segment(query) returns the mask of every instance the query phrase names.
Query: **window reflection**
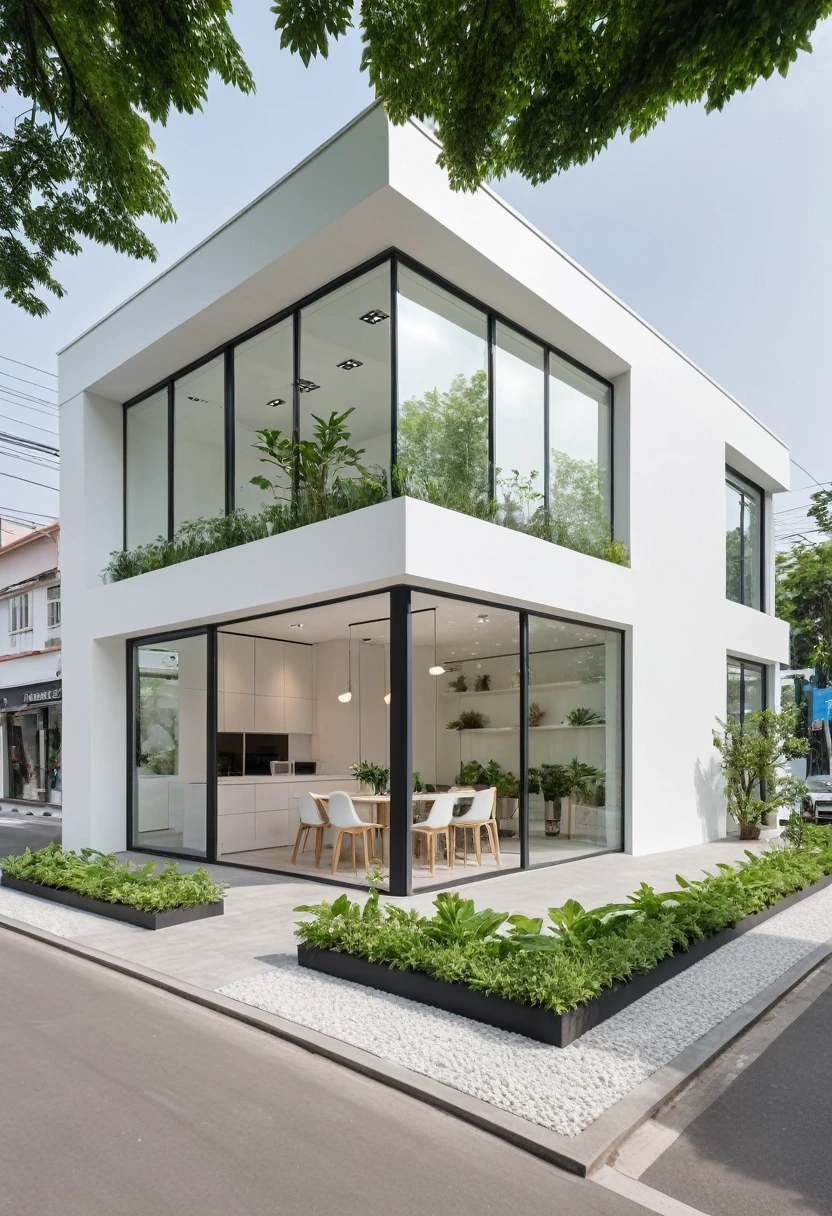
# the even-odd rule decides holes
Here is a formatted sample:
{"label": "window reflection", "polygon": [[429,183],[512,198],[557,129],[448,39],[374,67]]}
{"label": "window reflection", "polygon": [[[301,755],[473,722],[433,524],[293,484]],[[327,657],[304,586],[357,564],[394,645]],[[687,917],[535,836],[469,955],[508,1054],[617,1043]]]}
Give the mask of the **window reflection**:
{"label": "window reflection", "polygon": [[545,464],[544,409],[544,349],[499,322],[496,327],[496,348],[494,354],[495,380],[495,457],[497,499],[504,504],[506,511],[517,511],[525,518],[544,506]]}
{"label": "window reflection", "polygon": [[166,388],[126,410],[126,445],[127,449],[125,498],[126,522],[126,544],[129,549],[150,542],[168,533],[168,394]]}
{"label": "window reflection", "polygon": [[586,552],[603,550],[611,532],[610,459],[611,392],[608,387],[552,353],[550,359],[549,406],[550,418],[550,508],[553,519],[561,526],[561,542]]}
{"label": "window reflection", "polygon": [[290,484],[280,485],[280,471],[272,464],[266,469],[256,448],[257,432],[265,428],[278,430],[291,439],[293,426],[293,322],[291,317],[239,345],[234,351],[235,405],[235,507],[255,511],[273,499],[273,495],[251,484],[251,477],[265,474],[283,490],[288,491]]}
{"label": "window reflection", "polygon": [[225,511],[224,412],[224,361],[221,355],[177,380],[174,387],[174,531],[188,521],[220,515]]}
{"label": "window reflection", "polygon": [[488,500],[488,348],[486,315],[402,266],[398,274],[399,302],[398,377],[399,381],[398,466],[408,493],[468,513],[479,514]]}
{"label": "window reflection", "polygon": [[734,474],[726,476],[726,595],[728,599],[759,610],[761,606],[762,578],[761,524],[762,508],[762,492]]}

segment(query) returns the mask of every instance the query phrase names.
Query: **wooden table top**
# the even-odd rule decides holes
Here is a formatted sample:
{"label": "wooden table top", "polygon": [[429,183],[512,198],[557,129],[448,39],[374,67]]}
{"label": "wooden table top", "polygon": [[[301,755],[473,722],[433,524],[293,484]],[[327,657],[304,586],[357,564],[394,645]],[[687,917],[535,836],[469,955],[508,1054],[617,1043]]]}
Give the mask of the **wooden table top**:
{"label": "wooden table top", "polygon": [[[411,798],[415,802],[434,801],[441,792],[451,792],[458,797],[473,797],[477,791],[473,789],[463,788],[452,791],[426,792],[414,793]],[[390,803],[390,794],[373,794],[363,793],[349,795],[353,803],[376,804]],[[315,792],[312,797],[324,802],[328,801],[330,796],[328,792]]]}

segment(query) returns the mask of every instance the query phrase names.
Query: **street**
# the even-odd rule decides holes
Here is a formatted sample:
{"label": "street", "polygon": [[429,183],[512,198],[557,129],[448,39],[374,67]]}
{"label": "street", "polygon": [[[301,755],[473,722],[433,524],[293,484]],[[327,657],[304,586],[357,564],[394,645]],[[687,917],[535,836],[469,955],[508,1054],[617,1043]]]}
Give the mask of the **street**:
{"label": "street", "polygon": [[61,821],[51,817],[28,816],[21,814],[0,812],[0,858],[14,854],[23,852],[27,846],[34,850],[42,848],[52,841],[61,842]]}
{"label": "street", "polygon": [[479,1216],[483,1213],[540,1212],[579,1216],[638,1216],[648,1210],[589,1181],[579,1179],[424,1104],[252,1028],[48,946],[0,930],[0,988],[2,1107],[0,1116],[0,1212],[5,1216],[143,1216],[149,1209],[173,1216],[363,1216],[374,1208],[404,1216]]}

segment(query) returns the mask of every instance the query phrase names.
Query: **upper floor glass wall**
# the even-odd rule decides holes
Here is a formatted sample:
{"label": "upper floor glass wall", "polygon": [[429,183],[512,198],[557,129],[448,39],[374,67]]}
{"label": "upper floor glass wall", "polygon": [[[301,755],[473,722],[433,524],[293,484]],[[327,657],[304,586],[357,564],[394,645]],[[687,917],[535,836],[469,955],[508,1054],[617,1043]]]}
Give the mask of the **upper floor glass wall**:
{"label": "upper floor glass wall", "polygon": [[759,610],[762,606],[763,581],[762,526],[763,496],[761,490],[729,471],[726,475],[726,595],[728,599]]}
{"label": "upper floor glass wall", "polygon": [[404,491],[458,510],[478,512],[489,497],[489,443],[488,326],[487,315],[406,267],[398,268],[398,426],[397,461]]}
{"label": "upper floor glass wall", "polygon": [[[347,477],[381,470],[381,496],[403,492],[464,512],[517,527],[600,556],[611,538],[611,459],[612,389],[606,383],[396,256],[317,294],[275,322],[225,348],[126,410],[125,547],[170,536],[186,522],[239,508],[256,513],[277,499],[289,499],[302,477],[292,455],[296,442],[314,441],[320,426],[334,417],[343,424],[342,440],[357,452]],[[263,432],[276,432],[289,448],[281,468],[262,460]],[[348,497],[348,507],[378,500],[379,478],[374,495]]]}

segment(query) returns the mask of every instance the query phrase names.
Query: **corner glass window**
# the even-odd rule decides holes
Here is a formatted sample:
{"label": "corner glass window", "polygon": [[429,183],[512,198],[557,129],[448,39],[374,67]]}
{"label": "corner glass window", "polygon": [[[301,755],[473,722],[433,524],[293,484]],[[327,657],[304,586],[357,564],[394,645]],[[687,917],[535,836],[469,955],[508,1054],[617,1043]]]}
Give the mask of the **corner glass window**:
{"label": "corner glass window", "polygon": [[343,423],[350,436],[349,445],[360,452],[359,463],[369,470],[389,471],[391,447],[390,292],[390,266],[385,264],[344,285],[302,310],[300,340],[300,439],[313,439],[317,427],[316,416],[327,421],[333,413],[341,415],[351,411]]}
{"label": "corner glass window", "polygon": [[765,683],[765,666],[729,657],[727,663],[727,717],[743,723],[749,714],[760,712],[766,708]]}
{"label": "corner glass window", "polygon": [[223,514],[225,507],[224,414],[224,361],[221,355],[177,380],[174,387],[174,531],[185,522]]}
{"label": "corner glass window", "polygon": [[498,500],[514,503],[527,514],[544,505],[545,461],[544,414],[545,410],[544,349],[501,323],[497,323],[494,357],[495,381],[495,441],[496,491]]}
{"label": "corner glass window", "polygon": [[552,353],[549,359],[550,510],[553,518],[563,526],[564,543],[587,552],[602,549],[611,536],[611,388]]}
{"label": "corner glass window", "polygon": [[126,409],[126,484],[125,489],[126,529],[126,548],[134,548],[168,534],[168,393],[166,388]]}
{"label": "corner glass window", "polygon": [[398,464],[407,494],[475,515],[487,502],[489,482],[488,451],[488,330],[486,315],[405,267],[398,267],[398,381],[399,385]]}
{"label": "corner glass window", "polygon": [[759,610],[762,606],[762,519],[763,496],[760,490],[730,471],[726,476],[726,595],[728,599]]}
{"label": "corner glass window", "polygon": [[255,512],[274,499],[272,493],[251,485],[251,477],[265,476],[276,485],[278,494],[287,494],[292,490],[287,478],[282,485],[280,471],[273,465],[262,464],[261,454],[256,448],[258,431],[266,428],[280,431],[282,435],[291,439],[293,431],[293,321],[290,317],[236,347],[234,352],[235,456],[235,507]]}

